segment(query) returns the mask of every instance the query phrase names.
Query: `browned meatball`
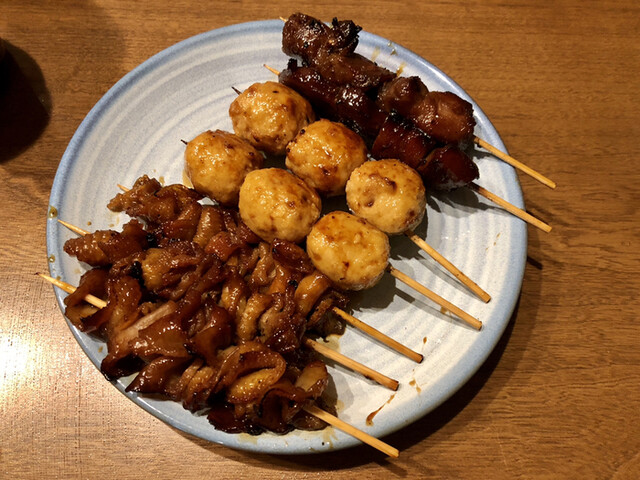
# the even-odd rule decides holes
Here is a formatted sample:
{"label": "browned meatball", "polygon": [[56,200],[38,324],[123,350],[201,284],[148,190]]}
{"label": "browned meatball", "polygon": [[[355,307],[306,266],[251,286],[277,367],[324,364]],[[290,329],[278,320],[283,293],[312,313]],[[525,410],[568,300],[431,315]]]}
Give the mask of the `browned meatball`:
{"label": "browned meatball", "polygon": [[262,167],[264,159],[263,155],[247,142],[232,133],[217,130],[204,132],[188,143],[185,152],[185,172],[197,192],[205,195],[224,205],[231,206],[237,205],[240,188],[247,174],[251,171]]}
{"label": "browned meatball", "polygon": [[367,148],[362,138],[357,134],[342,124],[322,119],[305,127],[287,147],[286,166],[295,174],[316,189],[319,193],[330,196],[344,193],[345,185],[352,171],[367,160]]}
{"label": "browned meatball", "polygon": [[398,234],[414,228],[421,222],[425,213],[426,199],[424,184],[419,174],[409,166],[397,160],[380,160],[366,162],[353,171],[346,186],[346,197],[348,205],[352,212],[358,216],[364,218],[381,230],[389,234]]}
{"label": "browned meatball", "polygon": [[239,211],[242,219],[252,231],[265,240],[270,242],[277,238],[298,243],[304,239],[319,216],[321,211],[321,202],[317,193],[300,179],[285,170],[277,168],[271,168],[254,171],[248,174],[240,190]]}
{"label": "browned meatball", "polygon": [[373,286],[382,276],[388,264],[388,260],[390,247],[387,235],[363,219],[342,211],[334,211],[321,218],[313,227],[307,238],[307,251],[315,267],[329,278],[339,287],[351,290],[361,290]]}
{"label": "browned meatball", "polygon": [[315,120],[315,115],[309,102],[291,88],[276,82],[266,82],[251,85],[232,102],[229,111],[235,133],[249,142],[256,148],[270,154],[277,155],[283,155],[287,145],[298,133],[302,128]]}

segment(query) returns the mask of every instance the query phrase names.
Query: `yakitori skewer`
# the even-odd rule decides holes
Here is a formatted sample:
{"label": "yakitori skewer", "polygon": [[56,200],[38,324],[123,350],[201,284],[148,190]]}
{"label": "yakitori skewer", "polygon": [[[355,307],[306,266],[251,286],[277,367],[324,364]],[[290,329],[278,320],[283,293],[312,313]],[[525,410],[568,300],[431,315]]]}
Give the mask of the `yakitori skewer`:
{"label": "yakitori skewer", "polygon": [[[322,355],[382,385],[392,390],[397,390],[399,383],[398,381],[382,374],[352,359],[333,350],[310,338],[306,337],[303,340],[304,345]],[[72,293],[77,289],[68,283],[38,272],[39,276],[68,293]],[[88,295],[84,298],[88,303],[98,308],[106,308],[107,302],[92,295]],[[345,312],[339,311],[346,315]]]}
{"label": "yakitori skewer", "polygon": [[365,162],[353,170],[346,184],[346,200],[351,211],[356,215],[365,219],[381,230],[389,235],[403,234],[455,276],[459,281],[485,302],[491,301],[490,295],[481,288],[461,271],[412,231],[426,218],[426,191],[420,175],[408,165],[397,160],[382,160]]}
{"label": "yakitori skewer", "polygon": [[[396,458],[400,455],[398,450],[383,442],[350,425],[327,412],[315,406],[304,407],[306,411],[333,426],[388,455]],[[74,286],[62,281],[41,273],[36,273],[42,278],[48,281],[68,293],[73,293],[76,289]],[[92,305],[98,308],[105,308],[107,304],[104,300],[98,298],[92,295],[86,295],[85,300]],[[311,339],[305,338],[304,343],[309,347],[317,351],[322,350],[322,346]],[[365,376],[375,380],[374,376],[381,375],[377,372],[367,370]],[[398,386],[397,382],[390,384],[389,388],[396,390]],[[151,313],[154,317],[158,316],[159,312],[161,308]],[[338,362],[340,357],[329,357]],[[320,345],[319,349],[316,347]]]}
{"label": "yakitori skewer", "polygon": [[[469,183],[465,184],[478,193],[506,210],[510,213],[524,221],[548,233],[552,228],[551,226],[512,204],[483,188],[478,189]],[[360,111],[357,112],[361,120],[373,123],[369,128],[373,131],[379,132],[379,124],[387,119],[390,120],[392,116],[382,112],[372,100],[368,99],[364,94],[360,93],[361,97],[357,102],[371,102],[368,107],[370,109],[375,109],[379,120],[371,122],[371,115],[365,115]],[[304,88],[314,89],[320,86],[305,80]],[[342,116],[345,114],[346,102],[339,102]],[[282,73],[264,64],[264,66],[274,74],[280,75]],[[386,156],[383,158],[398,158],[403,161],[408,161],[404,156],[392,157]],[[316,92],[324,99],[327,95],[325,89],[321,92]],[[394,147],[396,149],[406,147],[404,141]],[[430,147],[425,150],[426,154],[432,148]],[[354,103],[354,108],[358,110],[358,107]],[[463,152],[458,152],[461,156]],[[477,177],[477,167],[475,167]],[[394,130],[390,127],[389,131]],[[374,150],[376,145],[374,142]],[[453,151],[458,149],[450,149]],[[394,128],[401,126],[397,125]]]}
{"label": "yakitori skewer", "polygon": [[338,287],[349,290],[362,290],[374,286],[386,272],[452,313],[474,328],[480,330],[482,326],[482,322],[446,300],[393,267],[389,263],[389,240],[386,234],[365,220],[343,211],[335,211],[327,214],[315,223],[307,237],[307,252],[316,268],[332,280]]}
{"label": "yakitori skewer", "polygon": [[[398,381],[386,376],[339,353],[334,351],[314,340],[307,338],[304,341],[306,346],[327,357],[371,379],[384,386],[393,390],[397,390],[398,386]],[[351,325],[359,329],[388,346],[418,363],[422,362],[423,356],[417,353],[340,309],[334,306],[332,310]],[[66,283],[43,274],[38,274],[44,278],[68,293],[74,292],[76,288]],[[80,235],[87,235],[89,232],[67,222],[57,219],[60,223],[74,232]],[[105,301],[91,295],[86,298],[87,302],[99,308],[103,308],[107,305]]]}
{"label": "yakitori skewer", "polygon": [[[393,72],[354,52],[358,42],[358,34],[361,28],[351,21],[334,19],[331,25],[326,25],[314,18],[301,13],[295,13],[287,19],[280,17],[285,24],[282,35],[283,39],[282,43],[283,51],[290,56],[301,58],[305,64],[319,69],[320,73],[334,83],[347,83],[364,90],[373,90],[384,95],[386,90],[396,96],[399,92],[403,99],[389,103],[379,98],[387,111],[396,110],[402,115],[416,121],[420,127],[437,140],[446,143],[456,143],[472,141],[497,157],[551,188],[555,188],[557,184],[541,174],[491,145],[473,134],[475,124],[472,105],[451,92],[430,92],[424,84],[415,77],[399,77],[397,72]],[[407,83],[399,90],[393,83],[398,81]],[[420,102],[425,102],[424,106],[416,106]]]}

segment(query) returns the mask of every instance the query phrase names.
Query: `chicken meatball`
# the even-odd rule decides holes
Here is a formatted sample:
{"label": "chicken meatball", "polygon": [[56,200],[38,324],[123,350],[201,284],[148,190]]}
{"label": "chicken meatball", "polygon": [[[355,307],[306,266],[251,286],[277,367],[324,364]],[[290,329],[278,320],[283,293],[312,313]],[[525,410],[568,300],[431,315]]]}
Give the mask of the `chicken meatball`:
{"label": "chicken meatball", "polygon": [[426,198],[425,187],[419,174],[406,164],[396,160],[367,161],[352,172],[346,186],[346,197],[349,208],[356,215],[365,219],[384,232],[391,234],[398,234],[414,228],[422,221],[426,210]]}
{"label": "chicken meatball", "polygon": [[321,210],[321,203],[319,195],[303,181],[287,171],[277,168],[271,168],[254,171],[248,174],[240,190],[239,201],[239,210],[241,218],[252,231],[266,241],[271,242],[276,238],[287,240],[297,243],[303,240],[319,217]]}
{"label": "chicken meatball", "polygon": [[342,124],[323,119],[311,124],[304,128],[287,147],[286,166],[295,174],[313,187],[320,193],[329,196],[343,194],[346,183],[352,171],[367,160],[367,150],[364,140],[357,134]]}
{"label": "chicken meatball", "polygon": [[313,227],[307,238],[307,251],[315,267],[329,278],[340,288],[351,290],[360,290],[368,288],[377,283],[387,267],[390,247],[387,235],[363,219],[342,211],[334,211],[321,218]]}
{"label": "chicken meatball", "polygon": [[250,144],[232,133],[216,130],[203,132],[188,143],[185,152],[185,172],[195,190],[215,200],[222,205],[229,206],[237,205],[240,188],[247,174],[251,171],[262,167],[264,159],[263,155]]}
{"label": "chicken meatball", "polygon": [[287,145],[298,133],[302,128],[315,120],[315,115],[309,102],[291,88],[276,82],[267,82],[252,84],[234,100],[230,106],[229,111],[235,133],[249,142],[256,148],[270,154],[277,155],[283,155]]}

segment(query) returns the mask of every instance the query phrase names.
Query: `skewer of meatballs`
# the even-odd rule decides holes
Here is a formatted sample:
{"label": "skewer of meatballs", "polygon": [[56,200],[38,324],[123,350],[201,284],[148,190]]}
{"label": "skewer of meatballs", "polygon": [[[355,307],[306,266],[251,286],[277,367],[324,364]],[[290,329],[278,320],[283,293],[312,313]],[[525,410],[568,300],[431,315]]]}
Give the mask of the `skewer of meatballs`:
{"label": "skewer of meatballs", "polygon": [[357,97],[359,91],[374,99],[379,107],[387,113],[395,111],[412,122],[436,142],[447,145],[462,145],[474,143],[551,188],[556,188],[556,183],[474,135],[475,122],[472,105],[452,92],[429,91],[419,77],[402,77],[355,52],[361,27],[349,20],[338,21],[335,17],[330,26],[303,13],[294,13],[287,19],[283,19],[282,50],[289,56],[300,59],[304,66],[312,69],[329,84],[348,86],[356,90],[349,93]]}
{"label": "skewer of meatballs", "polygon": [[[286,155],[285,162],[286,167],[324,197],[329,197],[344,194],[349,180],[351,186],[347,201],[352,212],[368,220],[387,234],[394,235],[403,233],[439,263],[464,285],[485,302],[490,300],[490,295],[412,231],[423,219],[426,213],[426,193],[422,178],[413,170],[395,164],[391,167],[368,161],[368,150],[362,137],[341,123],[323,119],[312,121],[315,117],[308,101],[285,86],[274,82],[252,84],[232,102],[229,111],[236,134],[271,155],[280,156]],[[366,163],[370,174],[377,170],[385,169],[385,174],[351,176],[356,169]],[[234,182],[221,180],[215,181],[239,188],[243,180],[239,175]],[[187,171],[195,172],[187,159]],[[187,156],[195,152],[188,147]],[[216,193],[211,190],[207,193],[215,197]]]}

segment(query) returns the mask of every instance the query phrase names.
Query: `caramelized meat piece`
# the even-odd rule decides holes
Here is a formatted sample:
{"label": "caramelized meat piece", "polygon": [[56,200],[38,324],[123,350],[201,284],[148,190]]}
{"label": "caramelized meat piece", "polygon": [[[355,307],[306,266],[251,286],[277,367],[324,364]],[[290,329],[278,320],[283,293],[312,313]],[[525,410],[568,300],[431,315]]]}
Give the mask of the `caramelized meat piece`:
{"label": "caramelized meat piece", "polygon": [[466,185],[479,177],[479,170],[473,161],[461,150],[453,145],[436,148],[437,142],[415,126],[409,121],[396,114],[390,114],[373,145],[371,152],[374,157],[379,159],[392,158],[399,159],[413,168],[420,174],[426,186],[433,189],[446,191]]}
{"label": "caramelized meat piece", "polygon": [[387,117],[374,142],[371,151],[372,156],[377,159],[396,159],[400,160],[416,170],[422,175],[422,170],[426,164],[426,156],[436,147],[437,142],[422,131],[416,128],[413,124],[396,113],[392,113]]}
{"label": "caramelized meat piece", "polygon": [[387,115],[367,96],[363,90],[355,87],[333,84],[321,76],[317,69],[310,67],[299,67],[294,61],[290,61],[286,69],[281,72],[279,76],[280,82],[294,89],[310,101],[314,108],[320,115],[343,123],[364,137],[370,139],[375,138]]}
{"label": "caramelized meat piece", "polygon": [[179,218],[182,212],[194,203],[201,199],[202,195],[193,190],[178,184],[162,187],[157,180],[143,176],[137,180],[131,190],[117,195],[108,204],[109,209],[116,212],[124,211],[130,216],[142,219],[154,227],[166,222],[170,222]]}
{"label": "caramelized meat piece", "polygon": [[81,237],[69,239],[64,246],[64,250],[67,254],[77,257],[79,261],[84,262],[92,266],[107,266],[133,254],[142,251],[146,246],[146,233],[139,222],[133,220],[124,226],[122,233],[111,230],[99,230],[93,233],[87,234]]}
{"label": "caramelized meat piece", "polygon": [[318,20],[303,14],[297,13],[290,17],[283,28],[283,51],[288,55],[301,58],[304,64],[316,68],[322,76],[331,82],[338,84],[349,85],[367,90],[376,88],[395,77],[394,73],[376,64],[370,60],[354,52],[358,42],[358,33],[362,29],[351,21],[339,21],[334,18],[330,27]]}
{"label": "caramelized meat piece", "polygon": [[470,103],[451,92],[430,92],[421,80],[417,77],[398,77],[383,86],[378,93],[377,103],[387,112],[395,111],[413,121],[417,127],[439,142],[447,144],[457,144],[468,140],[472,135],[476,123],[473,114],[473,107]]}
{"label": "caramelized meat piece", "polygon": [[351,21],[339,21],[334,18],[331,27],[316,19],[301,13],[294,13],[285,22],[282,35],[282,49],[285,54],[298,57],[310,64],[320,51],[327,51],[348,54],[354,51],[358,43],[358,34],[362,28]]}
{"label": "caramelized meat piece", "polygon": [[432,152],[427,159],[426,166],[421,173],[426,184],[438,190],[448,191],[454,189],[467,185],[479,177],[479,171],[476,165],[464,152],[454,145],[448,145],[437,149]]}

